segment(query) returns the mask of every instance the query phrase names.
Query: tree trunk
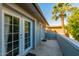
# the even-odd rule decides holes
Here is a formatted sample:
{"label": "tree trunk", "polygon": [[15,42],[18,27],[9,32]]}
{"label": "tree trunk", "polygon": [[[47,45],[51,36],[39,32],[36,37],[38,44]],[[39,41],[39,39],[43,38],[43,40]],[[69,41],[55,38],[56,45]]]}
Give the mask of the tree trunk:
{"label": "tree trunk", "polygon": [[64,23],[64,13],[62,11],[61,19],[61,23],[63,32],[65,35]]}

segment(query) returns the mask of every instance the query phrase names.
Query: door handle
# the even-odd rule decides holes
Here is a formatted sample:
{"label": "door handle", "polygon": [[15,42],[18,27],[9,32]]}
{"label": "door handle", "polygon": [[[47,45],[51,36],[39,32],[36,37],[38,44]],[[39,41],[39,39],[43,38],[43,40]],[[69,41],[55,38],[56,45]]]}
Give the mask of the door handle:
{"label": "door handle", "polygon": [[22,34],[19,35],[22,36]]}
{"label": "door handle", "polygon": [[22,39],[22,34],[20,34],[20,39]]}

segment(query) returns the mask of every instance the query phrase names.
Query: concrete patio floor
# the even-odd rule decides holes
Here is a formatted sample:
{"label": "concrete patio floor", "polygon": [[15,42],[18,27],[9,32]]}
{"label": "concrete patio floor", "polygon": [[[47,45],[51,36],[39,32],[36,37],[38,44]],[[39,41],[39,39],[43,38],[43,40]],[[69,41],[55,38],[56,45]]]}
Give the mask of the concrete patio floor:
{"label": "concrete patio floor", "polygon": [[37,56],[62,56],[62,53],[58,44],[57,40],[48,40],[45,42],[41,42],[41,43],[36,49],[31,51],[31,53],[37,54],[35,55]]}

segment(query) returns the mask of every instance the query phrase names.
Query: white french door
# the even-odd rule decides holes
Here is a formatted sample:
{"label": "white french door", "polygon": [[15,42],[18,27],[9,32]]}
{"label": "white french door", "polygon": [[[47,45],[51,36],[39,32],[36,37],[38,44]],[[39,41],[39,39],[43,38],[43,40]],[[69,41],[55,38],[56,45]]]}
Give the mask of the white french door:
{"label": "white french door", "polygon": [[32,48],[32,25],[31,21],[28,21],[30,20],[26,18],[24,21],[24,49],[25,55],[28,51],[29,50]]}
{"label": "white french door", "polygon": [[26,48],[30,47],[30,22],[25,21],[24,24],[24,38],[25,42],[23,43],[25,43],[25,47],[23,48],[28,49]]}
{"label": "white french door", "polygon": [[31,21],[27,18],[22,18],[24,19],[20,21],[20,55],[26,55],[28,52],[32,47],[32,25]]}
{"label": "white french door", "polygon": [[4,46],[5,50],[3,51],[5,51],[4,55],[8,56],[12,56],[23,55],[27,53],[29,49],[30,50],[32,47],[32,22],[30,21],[26,21],[30,19],[24,19],[24,20],[17,17],[12,16],[7,14],[4,14],[4,44],[5,42]]}
{"label": "white french door", "polygon": [[19,24],[20,20],[19,22],[20,19],[16,17],[10,15],[4,14],[4,35],[5,45],[4,43],[5,47],[5,55],[10,56],[15,56],[19,54],[19,32],[20,34],[19,27],[20,27]]}

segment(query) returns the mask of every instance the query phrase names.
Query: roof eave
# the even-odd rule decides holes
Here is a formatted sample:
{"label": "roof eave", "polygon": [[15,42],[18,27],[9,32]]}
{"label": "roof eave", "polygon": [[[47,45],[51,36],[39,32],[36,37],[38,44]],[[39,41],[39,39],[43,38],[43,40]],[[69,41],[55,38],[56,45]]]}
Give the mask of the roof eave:
{"label": "roof eave", "polygon": [[47,24],[45,25],[49,25],[44,16],[38,4],[37,3],[33,3],[34,6],[37,10],[43,19],[42,21],[45,23]]}

